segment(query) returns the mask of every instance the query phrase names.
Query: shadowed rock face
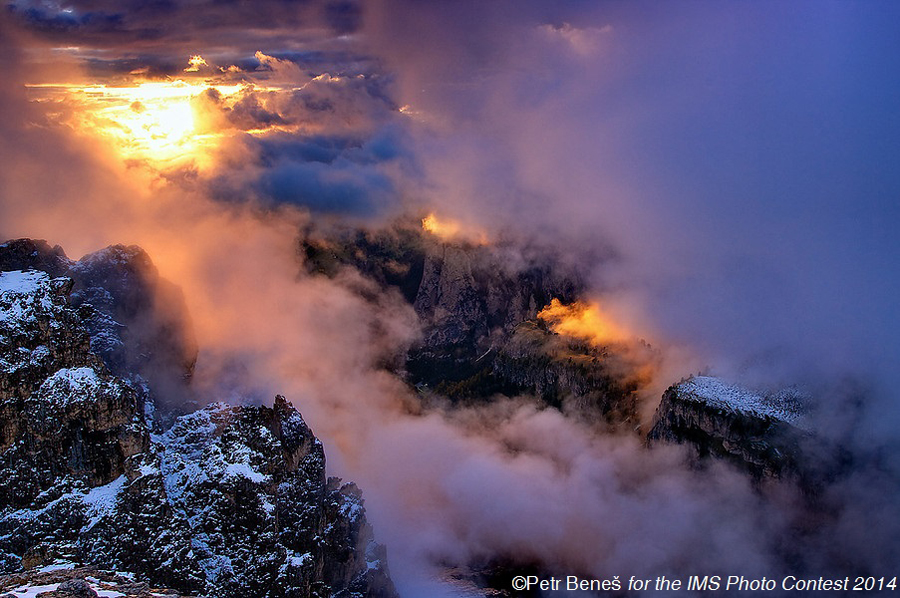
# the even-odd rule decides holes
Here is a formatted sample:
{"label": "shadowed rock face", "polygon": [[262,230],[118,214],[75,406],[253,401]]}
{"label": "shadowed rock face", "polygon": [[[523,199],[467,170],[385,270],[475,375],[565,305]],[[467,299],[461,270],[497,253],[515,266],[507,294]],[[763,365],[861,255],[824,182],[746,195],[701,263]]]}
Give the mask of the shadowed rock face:
{"label": "shadowed rock face", "polygon": [[698,458],[713,457],[723,459],[749,472],[757,478],[766,476],[778,477],[794,468],[793,458],[802,432],[786,421],[768,414],[756,412],[710,400],[692,393],[684,383],[669,388],[664,394],[655,416],[648,438],[649,442],[664,441],[685,444],[692,448]]}
{"label": "shadowed rock face", "polygon": [[608,347],[593,347],[560,337],[536,320],[537,314],[555,298],[567,303],[578,299],[584,289],[579,277],[551,252],[511,243],[492,245],[444,242],[412,224],[399,223],[375,231],[359,229],[331,231],[322,237],[310,235],[301,239],[301,249],[308,271],[338,277],[342,268],[352,268],[386,288],[397,287],[416,312],[422,329],[421,340],[410,348],[401,369],[407,380],[421,389],[424,397],[433,393],[459,404],[489,401],[498,394],[533,396],[540,404],[577,411],[614,425],[633,424],[636,412],[635,383],[620,373],[628,369]]}
{"label": "shadowed rock face", "polygon": [[89,336],[91,351],[100,358],[113,374],[155,393],[155,403],[167,410],[180,410],[187,400],[185,383],[191,374],[197,353],[191,325],[180,289],[160,277],[149,256],[140,247],[115,245],[85,256],[76,262],[68,259],[60,246],[52,247],[43,240],[17,239],[0,245],[0,270],[20,270],[31,269],[45,272],[52,277],[64,276],[71,279],[70,306],[76,309]]}
{"label": "shadowed rock face", "polygon": [[[140,249],[117,246],[90,256],[67,270],[79,276],[78,283],[37,270],[0,272],[0,478],[0,573],[46,564],[54,558],[135,572],[155,584],[177,588],[180,592],[221,597],[347,597],[390,598],[396,595],[387,571],[384,548],[374,542],[358,488],[325,476],[324,450],[298,412],[282,397],[276,397],[273,407],[214,405],[177,418],[169,429],[153,436],[144,403],[160,393],[142,377],[126,368],[134,366],[129,339],[147,340],[146,332],[134,336],[118,321],[140,322],[155,303],[142,294],[155,288],[149,259]],[[108,367],[91,349],[95,346],[89,332],[97,313],[115,318],[125,357]],[[28,262],[20,254],[44,266],[41,251],[62,254],[36,243],[31,253],[20,251],[25,242],[16,242],[16,266]],[[77,310],[69,293],[81,292]]]}
{"label": "shadowed rock face", "polygon": [[25,238],[8,241],[0,246],[0,271],[26,270],[30,269],[44,271],[52,277],[57,277],[65,275],[73,263],[59,245],[51,247],[45,240],[34,240]]}
{"label": "shadowed rock face", "polygon": [[0,503],[18,507],[30,505],[41,494],[55,494],[58,478],[65,478],[71,483],[98,485],[108,483],[123,472],[124,459],[145,449],[149,440],[147,432],[133,425],[143,405],[135,392],[121,381],[110,375],[99,359],[90,354],[88,336],[77,314],[67,305],[66,296],[71,283],[37,271],[0,272],[0,447],[0,463],[5,481],[0,490]]}
{"label": "shadowed rock face", "polygon": [[[386,288],[397,288],[418,315],[422,330],[421,340],[408,351],[404,366],[410,382],[434,387],[442,383],[456,383],[473,377],[489,367],[497,352],[522,322],[533,319],[554,298],[567,302],[573,301],[584,288],[580,278],[550,251],[534,247],[521,247],[512,243],[490,245],[444,242],[422,230],[417,222],[396,222],[391,226],[376,230],[342,229],[301,237],[300,251],[310,272],[333,276],[339,275],[342,268],[352,268]],[[504,385],[503,381],[493,380],[486,384],[486,396]]]}
{"label": "shadowed rock face", "polygon": [[673,442],[689,447],[697,464],[708,457],[723,460],[750,474],[757,481],[785,480],[797,483],[806,494],[815,495],[821,487],[845,473],[849,457],[846,452],[804,428],[803,397],[790,388],[776,393],[762,394],[706,376],[697,375],[667,389],[656,412],[648,438],[648,443]]}

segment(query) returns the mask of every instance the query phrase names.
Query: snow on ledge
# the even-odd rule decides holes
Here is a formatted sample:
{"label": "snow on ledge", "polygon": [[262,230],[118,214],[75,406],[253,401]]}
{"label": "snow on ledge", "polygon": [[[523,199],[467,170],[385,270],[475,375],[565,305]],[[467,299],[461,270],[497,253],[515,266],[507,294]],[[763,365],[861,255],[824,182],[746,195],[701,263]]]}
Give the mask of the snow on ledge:
{"label": "snow on ledge", "polygon": [[676,388],[679,396],[685,399],[707,404],[727,410],[743,413],[758,417],[768,417],[796,425],[800,419],[803,410],[799,392],[790,390],[769,394],[762,394],[740,386],[727,383],[718,378],[707,376],[695,376],[677,385]]}

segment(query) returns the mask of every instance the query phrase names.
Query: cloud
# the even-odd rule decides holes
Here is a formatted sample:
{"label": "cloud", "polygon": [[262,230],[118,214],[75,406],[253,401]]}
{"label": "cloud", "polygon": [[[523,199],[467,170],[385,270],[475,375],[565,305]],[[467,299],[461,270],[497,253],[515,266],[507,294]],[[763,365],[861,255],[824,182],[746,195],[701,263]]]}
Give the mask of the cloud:
{"label": "cloud", "polygon": [[[886,100],[900,87],[896,78],[879,74],[893,71],[896,45],[873,9],[844,7],[827,14],[749,6],[735,12],[707,6],[656,10],[563,3],[548,13],[537,3],[520,3],[511,19],[502,11],[459,2],[427,8],[407,2],[384,2],[369,29],[397,77],[397,98],[420,115],[414,151],[426,181],[425,201],[490,226],[519,228],[579,247],[601,244],[613,247],[617,258],[594,266],[595,290],[643,309],[644,325],[660,337],[691,345],[722,372],[750,375],[748,364],[772,363],[771,382],[827,380],[832,372],[850,373],[879,384],[876,412],[895,422],[898,380],[886,362],[900,351],[897,319],[892,306],[898,283],[890,265],[900,248],[885,224],[897,215],[890,198],[900,187],[900,180],[889,166],[900,150],[882,126],[896,133],[897,123]],[[587,58],[571,44],[587,34],[602,43]],[[841,61],[835,53],[849,43],[851,48]]]}

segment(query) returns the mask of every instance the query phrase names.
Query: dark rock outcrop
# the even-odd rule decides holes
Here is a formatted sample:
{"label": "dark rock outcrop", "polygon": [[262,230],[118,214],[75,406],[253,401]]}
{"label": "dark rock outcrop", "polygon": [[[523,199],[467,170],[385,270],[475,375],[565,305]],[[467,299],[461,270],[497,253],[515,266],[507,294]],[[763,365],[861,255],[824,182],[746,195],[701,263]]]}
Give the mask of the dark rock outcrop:
{"label": "dark rock outcrop", "polygon": [[[137,248],[114,247],[70,267],[78,283],[37,270],[0,272],[0,477],[0,573],[47,565],[61,560],[136,572],[154,584],[177,588],[180,592],[216,596],[390,598],[396,595],[387,572],[384,548],[374,542],[358,488],[326,477],[323,447],[295,409],[280,396],[271,407],[214,405],[177,418],[169,429],[154,435],[143,402],[160,394],[127,368],[135,366],[126,341],[125,357],[108,367],[94,352],[89,329],[97,312],[131,323],[160,322],[141,313],[155,307],[143,294],[155,292],[147,277],[149,259]],[[56,589],[57,595],[76,595],[85,588],[76,581]],[[146,331],[133,336],[123,324],[119,338],[148,340]],[[82,293],[75,308],[68,294],[74,288]],[[157,339],[155,347],[165,346],[165,339]]]}
{"label": "dark rock outcrop", "polygon": [[90,304],[94,309],[86,318],[86,325],[91,335],[93,351],[102,358],[112,372],[121,377],[141,376],[156,393],[155,402],[165,409],[178,409],[184,401],[183,381],[191,375],[197,354],[197,349],[182,293],[175,285],[160,277],[150,258],[144,250],[135,246],[114,245],[85,256],[73,264],[68,274],[74,281],[71,300],[74,307]]}
{"label": "dark rock outcrop", "polygon": [[47,273],[52,277],[63,276],[67,274],[73,262],[66,255],[63,249],[57,245],[52,247],[44,240],[36,240],[25,238],[8,241],[0,246],[0,271],[29,270],[39,270]]}
{"label": "dark rock outcrop", "polygon": [[142,426],[142,402],[130,387],[109,374],[101,362],[89,352],[88,336],[77,314],[66,304],[66,292],[72,285],[64,279],[53,279],[41,271],[13,271],[0,273],[0,432],[0,465],[5,481],[0,490],[0,504],[21,507],[52,499],[65,490],[58,481],[64,479],[66,489],[77,483],[90,486],[106,484],[122,474],[126,458],[146,449],[150,435]]}
{"label": "dark rock outcrop", "polygon": [[159,276],[149,256],[140,247],[115,245],[85,256],[77,261],[69,260],[60,246],[51,247],[45,240],[17,239],[0,245],[0,270],[33,270],[45,272],[52,277],[67,277],[71,286],[70,306],[76,310],[89,336],[91,352],[102,360],[111,373],[130,382],[139,390],[155,392],[154,403],[167,411],[183,413],[191,405],[185,384],[192,372],[197,350],[190,321],[180,289]]}
{"label": "dark rock outcrop", "polygon": [[818,488],[840,475],[846,464],[847,454],[804,428],[804,398],[797,390],[789,388],[773,393],[760,393],[707,376],[695,376],[667,389],[656,412],[647,443],[672,442],[688,446],[697,464],[708,458],[722,460],[749,474],[757,481],[780,480],[795,482],[808,494],[815,494]]}
{"label": "dark rock outcrop", "polygon": [[645,365],[658,358],[645,343],[639,347],[597,346],[553,333],[537,315],[555,299],[565,305],[578,299],[585,289],[581,279],[562,257],[547,248],[501,240],[492,244],[444,240],[426,231],[416,222],[397,222],[380,230],[340,229],[323,234],[310,232],[301,239],[301,250],[308,271],[338,278],[344,269],[353,269],[383,287],[396,287],[415,310],[422,330],[421,339],[410,348],[400,370],[408,382],[418,387],[426,402],[435,395],[457,404],[489,401],[497,395],[530,395],[543,405],[581,412],[615,426],[633,424],[636,418],[636,392],[641,382],[633,357],[640,352]]}
{"label": "dark rock outcrop", "polygon": [[310,272],[337,277],[343,268],[352,268],[382,285],[396,287],[414,308],[422,326],[422,339],[408,352],[405,367],[410,383],[434,386],[466,380],[489,368],[496,351],[510,336],[521,322],[532,319],[554,298],[567,302],[574,300],[583,289],[583,284],[573,270],[564,266],[561,258],[545,248],[524,246],[501,241],[496,244],[475,244],[468,242],[447,242],[423,230],[418,221],[396,223],[380,230],[344,229],[317,236],[311,233],[301,239],[301,253]]}
{"label": "dark rock outcrop", "polygon": [[[131,572],[113,572],[106,569],[90,566],[75,566],[71,564],[54,564],[51,559],[45,572],[33,569],[11,574],[0,574],[0,597],[15,596],[28,592],[32,595],[40,588],[44,590],[40,594],[42,598],[73,598],[77,596],[99,596],[101,591],[106,596],[124,596],[128,598],[192,598],[173,589],[152,585],[145,581],[137,581],[140,577]],[[16,594],[5,594],[14,590]],[[55,588],[48,591],[46,588]]]}
{"label": "dark rock outcrop", "polygon": [[609,423],[616,424],[632,422],[636,417],[638,382],[619,373],[627,367],[620,363],[619,356],[605,347],[599,347],[551,332],[539,322],[530,321],[519,324],[509,341],[501,346],[492,364],[492,372],[495,377],[541,398],[548,404],[588,414],[601,416]]}

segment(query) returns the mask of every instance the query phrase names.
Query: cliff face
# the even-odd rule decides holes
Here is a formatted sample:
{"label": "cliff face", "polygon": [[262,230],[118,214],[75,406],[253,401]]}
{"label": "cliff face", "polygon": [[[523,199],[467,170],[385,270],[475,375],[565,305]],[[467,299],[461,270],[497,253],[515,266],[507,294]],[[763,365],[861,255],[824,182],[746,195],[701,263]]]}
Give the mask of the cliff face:
{"label": "cliff face", "polygon": [[648,443],[671,442],[687,445],[698,460],[710,457],[724,460],[747,472],[756,480],[782,479],[797,482],[803,490],[814,493],[817,487],[841,474],[847,457],[843,452],[807,430],[804,423],[804,398],[794,389],[786,389],[776,393],[759,393],[706,376],[696,376],[671,387],[664,393],[648,436]]}
{"label": "cliff face", "polygon": [[372,231],[357,229],[333,231],[323,237],[310,235],[301,239],[301,249],[308,271],[337,277],[343,268],[350,268],[386,287],[396,287],[417,313],[422,331],[421,340],[408,351],[402,368],[409,383],[428,388],[455,401],[487,401],[495,394],[532,394],[545,404],[589,410],[610,420],[624,421],[634,416],[634,385],[613,375],[615,357],[604,350],[570,344],[537,323],[536,315],[555,298],[565,303],[578,299],[584,285],[559,257],[540,248],[501,243],[494,245],[445,242],[411,223]]}
{"label": "cliff face", "polygon": [[612,373],[622,369],[616,364],[617,358],[602,347],[596,347],[552,333],[536,322],[528,321],[518,325],[509,340],[500,347],[492,364],[493,376],[541,398],[549,404],[604,418],[609,424],[620,424],[635,421],[637,384]]}
{"label": "cliff face", "polygon": [[[148,342],[150,350],[173,346],[152,336],[160,319],[141,312],[155,308],[140,292],[152,265],[137,248],[112,247],[73,265],[58,248],[47,256],[46,245],[17,242],[7,265],[53,266],[52,274],[77,272],[78,283],[37,270],[0,272],[0,477],[0,574],[62,561],[134,572],[154,584],[168,586],[181,592],[221,597],[271,596],[388,598],[396,595],[387,572],[384,549],[374,542],[358,488],[326,477],[323,447],[295,409],[280,396],[272,407],[215,405],[175,418],[170,428],[153,433],[147,404],[160,393],[141,375],[127,370],[142,358],[130,352]],[[104,361],[90,349],[96,346],[90,330],[114,316],[116,325],[93,331],[113,331],[122,342]],[[134,333],[120,321],[147,325]]]}
{"label": "cliff face", "polygon": [[110,375],[99,359],[90,353],[88,336],[77,313],[66,304],[66,297],[72,283],[64,279],[52,279],[45,273],[37,271],[0,272],[0,395],[0,463],[6,483],[0,489],[0,504],[18,507],[30,505],[41,495],[51,497],[63,488],[56,481],[64,479],[66,484],[103,485],[121,474],[125,459],[147,447],[149,436],[141,421],[142,403],[135,392],[122,381]]}
{"label": "cliff face", "polygon": [[[492,360],[495,352],[507,342],[518,324],[535,318],[538,312],[554,298],[571,302],[582,288],[576,279],[557,275],[551,259],[546,262],[532,262],[519,255],[511,259],[508,248],[457,245],[430,240],[426,253],[422,279],[413,305],[423,325],[423,341],[409,352],[407,367],[414,381],[432,384],[447,380],[456,381],[469,377],[485,365],[481,362],[486,357]],[[518,261],[519,267],[509,266]]]}

